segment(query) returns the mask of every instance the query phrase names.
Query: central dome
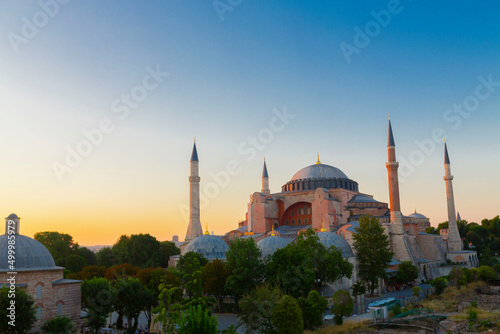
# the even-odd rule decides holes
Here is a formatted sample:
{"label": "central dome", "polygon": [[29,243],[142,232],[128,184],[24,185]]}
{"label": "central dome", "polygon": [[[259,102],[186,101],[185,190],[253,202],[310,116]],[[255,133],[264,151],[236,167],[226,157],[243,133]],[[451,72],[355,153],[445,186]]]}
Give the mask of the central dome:
{"label": "central dome", "polygon": [[348,177],[339,169],[335,167],[329,165],[323,164],[315,164],[306,167],[300,170],[292,177],[291,181],[295,180],[316,179],[331,179],[335,178],[340,179],[348,179]]}
{"label": "central dome", "polygon": [[316,164],[305,167],[295,173],[289,182],[282,186],[282,192],[299,191],[307,191],[314,190],[318,188],[332,189],[336,189],[340,188],[358,192],[358,183],[348,178],[347,175],[337,168],[329,165],[323,164],[318,161]]}

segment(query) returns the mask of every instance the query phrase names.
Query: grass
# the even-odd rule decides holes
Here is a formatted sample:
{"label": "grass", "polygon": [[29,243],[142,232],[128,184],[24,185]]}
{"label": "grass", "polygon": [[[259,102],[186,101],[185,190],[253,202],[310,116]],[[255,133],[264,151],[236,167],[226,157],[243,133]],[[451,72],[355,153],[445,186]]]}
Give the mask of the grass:
{"label": "grass", "polygon": [[462,286],[460,290],[455,287],[450,287],[445,290],[444,293],[438,296],[431,295],[425,300],[421,302],[423,308],[431,310],[438,313],[447,312],[455,312],[457,303],[462,300],[472,299],[477,296],[475,290],[479,287],[486,285],[484,282],[480,282],[476,283],[471,283],[466,286]]}
{"label": "grass", "polygon": [[331,334],[352,333],[357,333],[362,330],[363,333],[367,333],[371,332],[365,324],[356,322],[351,322],[347,320],[344,324],[339,326],[337,325],[332,325],[319,329],[315,331],[304,331],[304,334]]}

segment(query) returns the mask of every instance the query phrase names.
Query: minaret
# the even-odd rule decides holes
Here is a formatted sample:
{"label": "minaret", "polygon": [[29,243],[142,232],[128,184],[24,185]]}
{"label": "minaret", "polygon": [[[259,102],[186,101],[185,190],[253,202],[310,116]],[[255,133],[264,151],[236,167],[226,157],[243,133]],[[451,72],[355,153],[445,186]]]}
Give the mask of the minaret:
{"label": "minaret", "polygon": [[199,236],[203,235],[200,219],[200,181],[198,165],[199,163],[197,151],[196,147],[196,143],[194,143],[190,164],[191,169],[190,174],[189,180],[190,184],[190,217],[186,235],[185,242],[188,242]]}
{"label": "minaret", "polygon": [[266,163],[265,158],[264,160],[263,170],[262,177],[262,188],[261,192],[266,195],[268,195],[270,194],[269,183],[269,178]]}
{"label": "minaret", "polygon": [[386,165],[388,172],[389,190],[390,202],[391,224],[391,233],[402,234],[403,232],[402,216],[400,206],[400,198],[399,189],[398,172],[399,164],[396,160],[396,147],[392,129],[391,121],[389,116],[388,150],[388,161]]}
{"label": "minaret", "polygon": [[452,181],[454,178],[451,174],[451,168],[449,156],[446,141],[445,142],[445,159],[444,163],[445,169],[445,174],[444,179],[446,183],[447,198],[448,214],[448,221],[449,225],[448,230],[448,250],[452,252],[459,251],[463,250],[463,245],[458,230],[455,209],[454,197]]}

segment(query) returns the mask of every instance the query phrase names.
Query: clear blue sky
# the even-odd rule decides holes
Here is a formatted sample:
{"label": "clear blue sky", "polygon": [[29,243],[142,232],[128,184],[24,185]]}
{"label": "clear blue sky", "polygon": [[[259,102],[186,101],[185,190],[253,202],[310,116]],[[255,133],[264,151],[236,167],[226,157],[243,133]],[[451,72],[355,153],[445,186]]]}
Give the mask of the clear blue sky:
{"label": "clear blue sky", "polygon": [[[0,1],[0,151],[3,157],[0,180],[0,208],[5,215],[15,212],[23,218],[22,233],[29,235],[46,229],[70,233],[81,244],[113,243],[121,234],[150,233],[163,240],[185,235],[186,223],[182,207],[188,204],[189,159],[194,136],[197,140],[203,190],[229,161],[236,161],[241,169],[220,187],[202,210],[202,221],[219,235],[234,228],[245,212],[249,194],[259,190],[262,161],[266,156],[272,191],[277,192],[299,169],[315,162],[318,150],[324,163],[336,166],[360,184],[360,190],[388,202],[386,175],[387,114],[391,113],[402,172],[401,193],[403,213],[418,211],[430,217],[433,226],[447,219],[446,211],[442,140],[432,145],[427,153],[416,144],[431,139],[434,129],[442,129],[448,140],[455,183],[456,206],[465,220],[476,221],[498,215],[500,176],[500,83],[500,4],[494,1],[471,2],[391,1],[230,1],[141,1],[71,1],[62,5],[54,0],[26,1]],[[54,171],[54,162],[65,164],[68,146],[74,149],[86,138],[82,131],[97,128],[103,119],[109,119],[111,128],[79,163],[59,179]],[[271,125],[276,109],[296,116],[256,151],[255,159],[244,151],[251,146],[248,136],[256,136]],[[130,95],[155,68],[160,70],[160,82],[146,81],[153,88],[132,109],[121,101],[123,94]],[[453,111],[453,106],[470,103],[463,116]],[[341,47],[358,47],[347,59]],[[494,83],[486,88],[480,78]],[[357,36],[359,31],[369,34],[364,38]],[[375,15],[386,22],[376,23]]]}

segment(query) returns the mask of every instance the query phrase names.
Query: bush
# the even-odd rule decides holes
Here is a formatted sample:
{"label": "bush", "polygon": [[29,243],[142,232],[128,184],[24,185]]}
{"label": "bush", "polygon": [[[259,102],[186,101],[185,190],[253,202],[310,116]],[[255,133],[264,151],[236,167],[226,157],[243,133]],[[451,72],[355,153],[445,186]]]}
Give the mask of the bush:
{"label": "bush", "polygon": [[44,324],[41,328],[44,333],[51,334],[68,334],[73,333],[74,329],[71,319],[68,318],[63,316],[57,316],[56,318],[49,320],[46,322]]}
{"label": "bush", "polygon": [[477,320],[478,316],[478,312],[472,309],[469,309],[467,319],[469,321],[473,321]]}
{"label": "bush", "polygon": [[418,296],[420,294],[421,290],[422,289],[418,286],[414,286],[412,289],[412,292],[414,296]]}
{"label": "bush", "polygon": [[200,304],[195,307],[191,307],[188,311],[181,315],[181,318],[179,324],[179,334],[190,334],[194,333],[201,334],[218,334],[218,323],[216,318],[211,316],[211,312],[207,309],[203,309]]}
{"label": "bush", "polygon": [[275,307],[272,317],[273,322],[276,327],[279,334],[303,334],[303,323],[302,312],[297,301],[292,297],[288,295],[283,295]]}
{"label": "bush", "polygon": [[333,303],[332,312],[335,316],[335,324],[341,325],[343,322],[342,317],[351,315],[354,309],[354,305],[353,300],[347,291],[340,290],[334,293],[333,299]]}
{"label": "bush", "polygon": [[480,266],[478,269],[479,278],[482,280],[486,281],[492,279],[496,279],[498,275],[497,274],[494,269],[488,266]]}
{"label": "bush", "polygon": [[393,307],[392,311],[394,316],[401,314],[402,312],[401,306],[398,304],[397,304]]}
{"label": "bush", "polygon": [[439,278],[434,279],[431,284],[435,289],[435,294],[438,295],[442,294],[446,288],[448,284],[448,282],[446,278],[442,277],[437,277]]}

